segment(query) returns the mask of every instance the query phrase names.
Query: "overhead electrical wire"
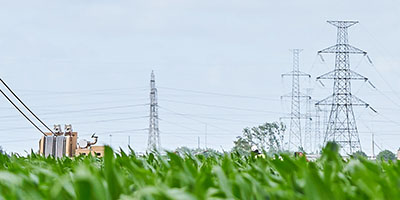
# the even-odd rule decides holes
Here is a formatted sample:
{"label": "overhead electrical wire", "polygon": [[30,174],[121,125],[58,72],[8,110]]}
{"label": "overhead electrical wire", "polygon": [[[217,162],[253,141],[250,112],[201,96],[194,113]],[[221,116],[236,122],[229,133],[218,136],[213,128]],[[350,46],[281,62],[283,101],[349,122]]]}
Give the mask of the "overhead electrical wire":
{"label": "overhead electrical wire", "polygon": [[44,115],[49,114],[54,114],[62,112],[63,113],[72,113],[79,112],[92,111],[105,110],[109,110],[123,108],[134,107],[150,105],[147,103],[144,104],[134,104],[118,106],[102,107],[96,108],[92,108],[77,110],[63,111],[55,112],[43,113]]}
{"label": "overhead electrical wire", "polygon": [[106,101],[87,102],[86,102],[63,104],[55,104],[43,106],[30,106],[33,108],[43,108],[66,107],[72,106],[70,107],[77,106],[92,105],[103,104],[101,105],[107,104],[114,103],[124,103],[128,102],[137,101],[148,100],[148,98],[135,98],[131,99],[127,99],[119,101],[114,100]]}
{"label": "overhead electrical wire", "polygon": [[172,113],[174,113],[185,118],[201,123],[205,125],[208,125],[215,128],[219,129],[223,131],[232,133],[233,131],[211,124],[208,123],[200,120],[189,117],[181,113],[179,113],[177,112],[164,107],[158,106],[160,108]]}
{"label": "overhead electrical wire", "polygon": [[108,122],[121,121],[125,120],[142,119],[150,117],[148,116],[140,116],[138,117],[127,117],[123,118],[107,119],[102,120],[90,121],[82,122],[72,123],[75,124],[82,124],[99,123]]}
{"label": "overhead electrical wire", "polygon": [[14,109],[17,109],[25,118],[26,119],[38,130],[44,135],[46,136],[46,135],[32,120],[23,112],[22,111],[7,95],[3,92],[4,91],[0,89],[0,91],[5,98],[16,108]]}
{"label": "overhead electrical wire", "polygon": [[35,114],[34,114],[32,110],[27,106],[26,105],[11,89],[4,81],[0,78],[1,83],[5,86],[14,97],[29,111],[32,115],[33,116],[47,129],[52,133],[54,134],[54,133],[40,118]]}
{"label": "overhead electrical wire", "polygon": [[148,130],[148,128],[143,128],[141,129],[134,129],[120,130],[110,131],[106,131],[98,133],[95,134],[100,135],[101,135],[113,133],[120,133],[135,132],[139,132]]}
{"label": "overhead electrical wire", "polygon": [[[50,115],[55,114],[76,113],[90,111],[108,110],[123,108],[134,107],[149,105],[148,103],[144,104],[135,104],[119,106],[104,107],[94,108],[85,109],[77,110],[62,111],[50,112],[43,113],[40,115]],[[14,115],[11,115],[7,116],[0,116],[0,118],[6,118],[15,117]]]}
{"label": "overhead electrical wire", "polygon": [[41,90],[29,90],[25,89],[19,90],[17,91],[30,92],[37,93],[41,92],[49,94],[50,92],[51,94],[49,95],[58,94],[56,93],[63,94],[80,94],[78,95],[84,94],[88,94],[100,92],[107,92],[109,91],[111,93],[121,91],[131,90],[138,89],[141,91],[147,88],[148,87],[143,86],[141,87],[123,88],[105,89],[88,90],[72,91],[59,91]]}
{"label": "overhead electrical wire", "polygon": [[178,91],[188,92],[193,93],[204,94],[211,95],[222,96],[238,98],[256,99],[266,101],[279,101],[279,99],[269,98],[260,97],[254,96],[241,95],[231,94],[220,93],[214,92],[198,91],[196,90],[182,89],[167,87],[159,87],[157,88],[164,89]]}
{"label": "overhead electrical wire", "polygon": [[[91,121],[75,122],[71,124],[94,124],[98,123],[111,122],[127,120],[141,119],[148,118],[148,116],[141,116],[137,117],[133,117],[121,118],[107,119],[101,120]],[[13,128],[4,128],[0,129],[0,131],[11,130],[22,130],[29,129],[32,127],[17,127]]]}
{"label": "overhead electrical wire", "polygon": [[[252,123],[256,124],[260,124],[263,122],[259,123],[261,122],[248,121],[235,119],[231,119],[223,118],[213,117],[201,116],[193,114],[183,114],[182,112],[182,115],[185,115],[197,118],[209,119],[225,121],[235,122]],[[178,115],[180,114],[170,113],[174,115]]]}
{"label": "overhead electrical wire", "polygon": [[170,124],[172,124],[178,126],[182,128],[184,128],[188,130],[194,131],[199,133],[203,133],[204,132],[188,127],[181,124],[168,121],[161,118],[158,119],[161,121],[166,122]]}
{"label": "overhead electrical wire", "polygon": [[[193,135],[189,135],[186,133],[198,133],[196,132],[186,132],[180,133],[177,131],[160,131],[160,133],[162,133],[166,135],[183,136],[195,136]],[[236,137],[236,135],[228,134],[223,134],[219,132],[207,132],[207,135],[210,136],[232,136]]]}
{"label": "overhead electrical wire", "polygon": [[10,140],[0,141],[1,144],[14,143],[19,143],[23,141],[27,142],[30,141],[37,141],[37,138],[33,138],[29,139],[22,139]]}
{"label": "overhead electrical wire", "polygon": [[[383,55],[389,55],[393,60],[393,56],[388,53],[389,51],[386,50],[384,46],[378,47],[380,46],[379,43],[380,43],[366,27],[364,27],[364,25],[359,26],[366,31],[365,32],[373,39],[371,40],[375,40],[376,44],[374,45],[378,51],[380,53]],[[400,98],[400,97],[391,85],[378,70],[374,64],[369,60],[371,64],[371,65],[374,69],[378,75],[384,82],[388,87],[395,95],[399,100]],[[386,62],[389,61],[388,63],[395,63],[393,62],[385,57],[386,56],[382,56],[382,57]]]}
{"label": "overhead electrical wire", "polygon": [[242,108],[226,106],[215,105],[205,104],[189,102],[179,101],[165,99],[161,99],[158,101],[164,101],[168,102],[184,104],[193,105],[208,107],[223,108],[221,109],[236,110],[242,111],[257,112],[265,113],[278,114],[285,114],[281,112],[279,112],[269,111],[253,109]]}

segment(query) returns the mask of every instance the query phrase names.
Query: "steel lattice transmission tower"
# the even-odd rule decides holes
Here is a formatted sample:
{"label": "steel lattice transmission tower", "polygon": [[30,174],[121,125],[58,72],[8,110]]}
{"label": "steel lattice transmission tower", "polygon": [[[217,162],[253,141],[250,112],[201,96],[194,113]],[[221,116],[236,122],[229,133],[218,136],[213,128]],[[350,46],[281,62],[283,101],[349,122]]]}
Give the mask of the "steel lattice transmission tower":
{"label": "steel lattice transmission tower", "polygon": [[312,108],[312,100],[311,98],[312,88],[307,88],[306,91],[307,98],[306,101],[305,122],[304,141],[304,150],[307,152],[312,152],[312,140],[314,139],[312,135],[312,121],[313,123]]}
{"label": "steel lattice transmission tower", "polygon": [[292,49],[293,57],[293,70],[288,73],[282,74],[282,77],[287,76],[292,76],[292,90],[290,94],[281,97],[287,97],[291,98],[291,106],[290,123],[288,139],[288,150],[292,150],[296,151],[303,148],[302,142],[301,119],[305,117],[301,115],[301,111],[300,106],[301,102],[301,98],[308,97],[301,94],[300,89],[300,77],[303,76],[312,77],[308,74],[304,73],[299,70],[300,63],[299,62],[299,55],[302,50],[300,49]]}
{"label": "steel lattice transmission tower", "polygon": [[324,79],[333,79],[333,94],[330,96],[316,103],[317,106],[322,105],[329,105],[331,108],[324,140],[324,144],[328,141],[333,141],[337,143],[341,146],[341,152],[349,154],[361,150],[361,146],[355,118],[353,108],[353,106],[364,106],[369,107],[369,104],[366,103],[352,94],[351,89],[351,80],[362,80],[367,81],[369,79],[355,72],[350,69],[350,54],[357,54],[366,55],[367,52],[352,46],[348,42],[348,28],[358,23],[358,21],[327,21],[333,26],[337,27],[337,44],[317,52],[320,54],[335,54],[335,66],[334,70],[318,77],[317,80]]}
{"label": "steel lattice transmission tower", "polygon": [[158,107],[158,102],[157,89],[155,85],[155,76],[153,70],[151,74],[150,86],[151,90],[150,91],[150,120],[149,125],[148,146],[148,151],[156,151],[160,150],[161,145],[160,144],[159,129],[159,125],[158,120],[159,122]]}

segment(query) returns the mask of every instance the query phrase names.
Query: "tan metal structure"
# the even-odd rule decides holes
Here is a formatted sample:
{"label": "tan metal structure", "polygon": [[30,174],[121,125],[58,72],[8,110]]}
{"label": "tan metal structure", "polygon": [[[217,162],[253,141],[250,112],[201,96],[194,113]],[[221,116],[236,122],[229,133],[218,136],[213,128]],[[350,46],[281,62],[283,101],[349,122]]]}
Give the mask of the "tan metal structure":
{"label": "tan metal structure", "polygon": [[92,146],[89,148],[84,149],[78,148],[76,151],[76,155],[88,155],[90,154],[94,156],[103,157],[104,155],[104,146]]}
{"label": "tan metal structure", "polygon": [[97,143],[97,137],[94,133],[91,138],[94,138],[94,143],[86,140],[81,140],[78,146],[78,133],[72,131],[72,125],[65,125],[64,132],[61,129],[61,125],[54,125],[54,133],[45,133],[45,137],[43,135],[39,142],[39,154],[46,156],[53,156],[59,158],[65,156],[69,157],[73,157],[79,155],[88,155],[90,154],[94,156],[102,157],[104,154],[104,146],[92,146]]}

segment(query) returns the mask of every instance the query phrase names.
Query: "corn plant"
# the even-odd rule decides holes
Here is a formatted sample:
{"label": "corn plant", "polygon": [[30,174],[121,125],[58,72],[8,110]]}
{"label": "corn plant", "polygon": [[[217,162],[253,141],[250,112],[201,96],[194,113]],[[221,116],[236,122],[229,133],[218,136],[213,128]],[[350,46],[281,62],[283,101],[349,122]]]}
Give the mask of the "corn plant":
{"label": "corn plant", "polygon": [[25,157],[15,155],[9,156],[0,154],[0,199],[80,199],[84,200],[93,199],[100,200],[127,199],[176,199],[180,200],[209,199],[345,199],[395,199],[400,197],[400,162],[370,161],[362,158],[343,160],[334,145],[328,145],[323,151],[321,157],[315,161],[309,161],[304,157],[295,158],[291,155],[285,154],[261,157],[256,155],[243,155],[237,152],[218,154],[211,156],[185,154],[181,155],[170,152],[163,154],[152,153],[142,156],[138,156],[132,151],[128,153],[121,151],[117,154],[106,146],[104,158],[88,156],[80,156],[73,158],[54,159],[50,157],[46,158],[33,153]]}

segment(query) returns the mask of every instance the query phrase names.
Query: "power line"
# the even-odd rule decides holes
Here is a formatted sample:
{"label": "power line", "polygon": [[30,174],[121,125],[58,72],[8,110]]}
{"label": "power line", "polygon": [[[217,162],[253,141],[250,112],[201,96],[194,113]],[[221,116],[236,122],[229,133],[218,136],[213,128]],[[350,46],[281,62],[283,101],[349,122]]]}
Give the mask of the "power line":
{"label": "power line", "polygon": [[[370,62],[372,66],[378,75],[384,82],[388,87],[395,95],[399,100],[400,98],[400,97],[391,85],[378,70],[375,65],[371,62]],[[361,28],[363,28],[368,35],[377,43],[379,43],[378,41],[371,33],[367,28],[362,25]],[[381,52],[379,53],[382,53],[382,55],[391,55],[386,50],[382,50],[386,52]],[[378,45],[375,45],[376,48],[377,46],[378,51],[381,51]],[[381,56],[387,61],[389,60],[386,60],[385,56]],[[384,47],[382,48],[384,49]],[[393,56],[389,56],[391,57]],[[390,60],[389,62],[391,62]]]}
{"label": "power line", "polygon": [[[225,118],[211,117],[201,116],[193,114],[183,114],[181,115],[186,115],[188,116],[200,118],[207,119],[212,119],[224,121],[238,122],[249,123],[260,124],[264,122],[244,121],[246,120],[230,119]],[[174,115],[178,115],[179,114],[171,113]]]}
{"label": "power line", "polygon": [[[141,116],[137,117],[135,117],[119,118],[107,119],[101,120],[89,121],[85,121],[75,122],[71,124],[91,124],[107,122],[111,122],[127,120],[140,119],[144,119],[149,117],[147,116]],[[30,127],[16,127],[12,128],[4,128],[0,129],[0,131],[18,130],[24,130],[32,128]]]}
{"label": "power line", "polygon": [[211,107],[224,109],[233,110],[243,111],[256,112],[262,113],[279,114],[283,114],[280,112],[269,111],[261,110],[252,109],[242,108],[226,106],[215,105],[205,104],[189,102],[179,101],[164,99],[161,100],[164,101],[168,102],[184,104],[193,105],[207,107]]}
{"label": "power line", "polygon": [[101,135],[113,133],[113,134],[120,133],[135,132],[147,131],[149,129],[147,128],[144,128],[140,129],[134,129],[120,130],[106,131],[98,133],[95,134]]}
{"label": "power line", "polygon": [[199,133],[203,133],[201,131],[188,127],[178,123],[176,123],[162,119],[163,118],[160,118],[158,119],[164,122],[166,122],[170,124],[178,126],[184,128],[188,130],[195,131]]}
{"label": "power line", "polygon": [[42,125],[52,133],[54,134],[54,132],[41,120],[38,116],[34,114],[32,110],[27,107],[25,103],[18,97],[4,81],[0,78],[0,80],[2,83],[10,92],[26,109],[39,121]]}
{"label": "power line", "polygon": [[[130,105],[117,106],[105,107],[93,108],[77,110],[64,111],[50,112],[40,114],[42,115],[46,115],[59,114],[72,113],[76,113],[90,111],[107,110],[119,109],[124,108],[135,107],[148,105],[150,104],[134,104]],[[16,117],[12,115],[10,115],[12,116],[8,115],[10,116],[0,116],[0,118],[5,118]]]}
{"label": "power line", "polygon": [[125,120],[140,119],[148,118],[150,116],[140,116],[138,117],[129,117],[123,118],[107,119],[103,120],[89,121],[84,122],[72,123],[75,124],[82,124],[97,123],[108,122],[121,121]]}
{"label": "power line", "polygon": [[194,90],[182,89],[167,87],[158,87],[160,88],[169,90],[180,91],[194,93],[203,94],[219,96],[230,97],[238,98],[255,99],[265,101],[267,100],[272,101],[279,101],[279,99],[268,98],[253,96],[242,95],[230,94],[222,93],[212,92],[200,91]]}
{"label": "power line", "polygon": [[160,106],[159,108],[163,109],[170,112],[174,113],[185,118],[198,122],[203,123],[201,124],[209,125],[215,128],[226,131],[227,132],[232,132],[231,130],[225,129],[218,126],[213,125],[203,121],[196,119],[194,119],[185,115],[186,114],[179,113],[174,111]]}
{"label": "power line", "polygon": [[30,138],[32,139],[20,139],[12,140],[0,141],[1,144],[13,143],[17,143],[31,141],[36,141],[39,139],[35,138]]}
{"label": "power line", "polygon": [[25,112],[24,114],[17,105],[3,92],[4,91],[0,89],[0,91],[3,95],[15,108],[16,109],[21,113],[19,114],[22,114],[25,118],[27,120],[38,130],[44,135],[46,135],[34,122],[25,115]]}

